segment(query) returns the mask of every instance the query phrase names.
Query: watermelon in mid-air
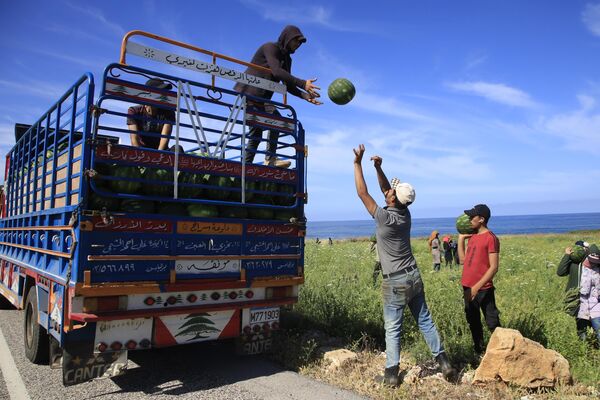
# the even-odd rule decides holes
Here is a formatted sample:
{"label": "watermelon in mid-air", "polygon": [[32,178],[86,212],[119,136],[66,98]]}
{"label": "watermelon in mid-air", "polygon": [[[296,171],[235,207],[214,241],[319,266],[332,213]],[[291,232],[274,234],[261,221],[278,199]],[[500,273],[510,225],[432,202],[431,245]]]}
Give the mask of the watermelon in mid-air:
{"label": "watermelon in mid-air", "polygon": [[328,88],[328,95],[332,102],[339,105],[344,105],[350,102],[353,98],[356,92],[354,85],[347,79],[343,78],[338,78],[331,83]]}
{"label": "watermelon in mid-air", "polygon": [[463,213],[462,215],[457,218],[456,223],[456,227],[458,232],[462,234],[471,234],[475,233],[475,232],[471,225],[469,216]]}
{"label": "watermelon in mid-air", "polygon": [[583,261],[583,259],[587,256],[587,252],[585,248],[582,246],[576,245],[572,247],[572,251],[570,255],[570,259],[575,263],[579,263]]}

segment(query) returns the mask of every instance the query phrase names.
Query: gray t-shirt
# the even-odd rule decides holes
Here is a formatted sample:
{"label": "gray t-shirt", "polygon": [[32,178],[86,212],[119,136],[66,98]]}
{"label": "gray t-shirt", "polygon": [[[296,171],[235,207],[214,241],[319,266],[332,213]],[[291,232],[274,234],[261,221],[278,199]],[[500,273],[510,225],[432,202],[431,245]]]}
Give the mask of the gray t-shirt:
{"label": "gray t-shirt", "polygon": [[411,216],[408,208],[400,209],[392,207],[387,207],[383,209],[377,206],[374,215],[376,226],[377,248],[384,275],[396,272],[408,267],[416,266],[416,261],[412,253],[410,242]]}

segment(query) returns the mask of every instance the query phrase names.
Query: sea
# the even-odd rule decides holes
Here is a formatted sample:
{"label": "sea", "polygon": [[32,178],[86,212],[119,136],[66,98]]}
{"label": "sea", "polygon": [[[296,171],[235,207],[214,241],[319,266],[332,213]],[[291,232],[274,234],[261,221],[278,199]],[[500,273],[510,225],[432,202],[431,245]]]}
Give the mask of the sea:
{"label": "sea", "polygon": [[[562,233],[583,230],[600,230],[600,213],[574,213],[568,214],[523,215],[513,216],[492,216],[488,226],[495,234],[523,234],[546,233]],[[332,239],[344,239],[369,237],[375,233],[375,224],[373,220],[335,221],[309,221],[307,225],[307,238]],[[455,222],[457,218],[412,218],[411,237],[427,237],[434,230],[438,230],[441,237],[447,234],[456,234]]]}

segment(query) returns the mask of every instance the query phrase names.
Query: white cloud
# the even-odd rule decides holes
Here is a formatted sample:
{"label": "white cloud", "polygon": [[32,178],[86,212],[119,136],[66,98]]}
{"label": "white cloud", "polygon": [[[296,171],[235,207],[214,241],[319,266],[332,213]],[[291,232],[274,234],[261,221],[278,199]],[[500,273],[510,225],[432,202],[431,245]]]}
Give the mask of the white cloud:
{"label": "white cloud", "polygon": [[356,96],[350,104],[351,105],[365,110],[387,115],[410,120],[427,121],[432,119],[431,117],[416,110],[411,105],[401,102],[395,98],[391,97],[381,96],[364,92],[360,92]]}
{"label": "white cloud", "polygon": [[67,1],[65,4],[74,10],[86,15],[99,22],[109,31],[118,36],[123,36],[126,30],[116,23],[112,22],[109,17],[108,19],[101,10],[97,8],[92,7],[83,3],[72,3]]}
{"label": "white cloud", "polygon": [[58,100],[68,87],[67,85],[61,86],[49,84],[45,82],[33,80],[22,82],[0,80],[0,87],[3,87],[8,90],[13,90],[13,95],[31,95],[44,98]]}
{"label": "white cloud", "polygon": [[588,3],[585,7],[582,13],[582,20],[585,26],[596,36],[600,36],[600,3],[594,4]]}
{"label": "white cloud", "polygon": [[470,70],[475,68],[483,64],[487,61],[488,57],[488,56],[484,54],[477,53],[475,54],[470,54],[467,58],[466,63],[465,70]]}
{"label": "white cloud", "polygon": [[578,151],[587,151],[596,153],[600,145],[600,112],[596,107],[596,101],[593,97],[585,95],[579,95],[578,99],[580,103],[580,109],[543,118],[538,122],[537,127],[540,131],[548,133],[561,138],[564,140],[567,148]]}
{"label": "white cloud", "polygon": [[492,101],[516,107],[529,108],[535,108],[539,106],[527,93],[519,89],[500,83],[493,83],[479,81],[475,82],[459,82],[447,83],[446,85],[452,89],[469,93],[480,96]]}
{"label": "white cloud", "polygon": [[273,2],[257,0],[241,0],[241,3],[260,14],[264,19],[289,24],[312,24],[321,26],[330,30],[348,32],[366,32],[370,31],[365,21],[349,22],[337,22],[336,18],[332,18],[333,14],[332,10],[323,6],[315,6],[283,5],[279,2]]}

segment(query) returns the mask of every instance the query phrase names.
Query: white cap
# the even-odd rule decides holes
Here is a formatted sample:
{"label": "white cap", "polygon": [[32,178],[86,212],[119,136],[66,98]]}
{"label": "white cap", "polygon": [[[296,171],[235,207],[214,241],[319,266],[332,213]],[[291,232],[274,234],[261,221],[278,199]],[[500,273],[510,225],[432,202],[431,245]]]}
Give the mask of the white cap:
{"label": "white cap", "polygon": [[413,203],[416,196],[414,188],[408,183],[401,183],[398,178],[393,178],[390,183],[395,192],[397,198],[400,203],[407,206]]}

